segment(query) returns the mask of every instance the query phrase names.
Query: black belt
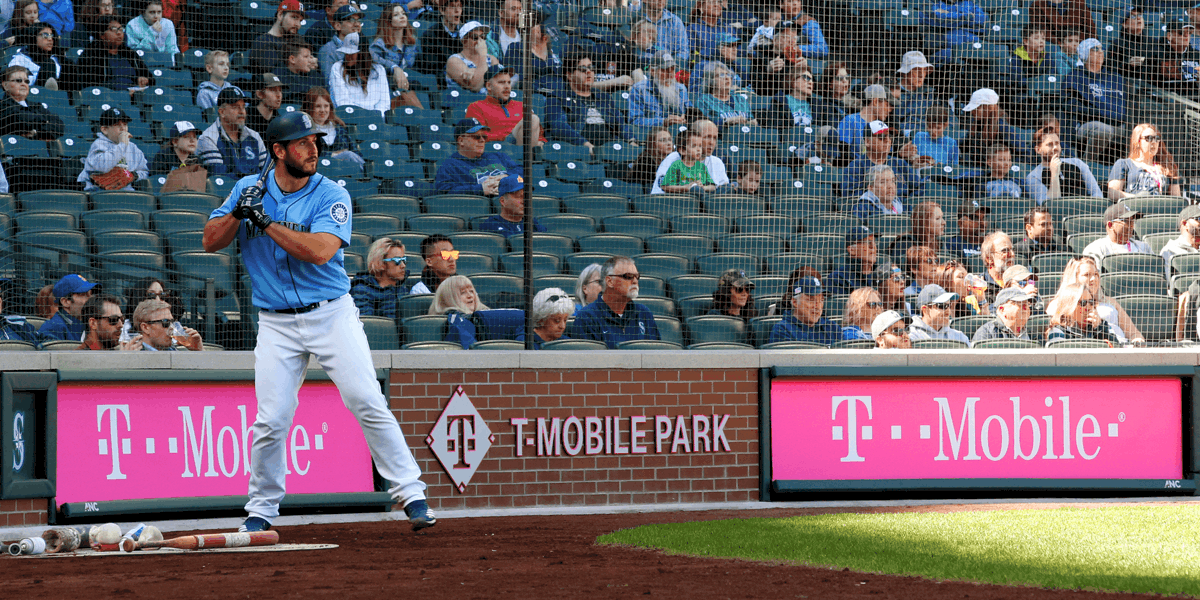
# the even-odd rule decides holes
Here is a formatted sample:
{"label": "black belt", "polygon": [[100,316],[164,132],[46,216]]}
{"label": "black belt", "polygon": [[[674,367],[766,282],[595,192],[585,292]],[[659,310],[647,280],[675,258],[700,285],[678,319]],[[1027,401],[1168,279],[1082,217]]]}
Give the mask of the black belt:
{"label": "black belt", "polygon": [[277,309],[264,309],[269,312],[288,315],[301,314],[310,312],[335,300],[335,299],[326,300],[295,308]]}

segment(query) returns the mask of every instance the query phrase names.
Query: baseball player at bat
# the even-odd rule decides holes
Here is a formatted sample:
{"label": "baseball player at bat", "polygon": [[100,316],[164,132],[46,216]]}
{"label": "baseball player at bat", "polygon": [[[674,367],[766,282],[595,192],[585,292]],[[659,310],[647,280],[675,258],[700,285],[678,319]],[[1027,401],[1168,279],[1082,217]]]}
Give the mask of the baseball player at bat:
{"label": "baseball player at bat", "polygon": [[237,183],[222,206],[212,212],[202,237],[206,252],[222,250],[236,238],[253,287],[252,303],[261,310],[255,352],[255,387],[257,402],[247,514],[240,531],[268,531],[285,494],[285,443],[311,353],[339,388],[345,404],[359,421],[379,473],[395,485],[388,492],[402,505],[415,531],[435,525],[436,519],[426,502],[419,469],[377,381],[364,329],[349,291],[349,279],[344,269],[343,250],[351,241],[352,208],[350,196],[339,184],[317,173],[319,150],[311,117],[299,111],[274,118],[265,134],[267,149],[275,163],[260,190],[255,185],[258,176],[246,176]]}

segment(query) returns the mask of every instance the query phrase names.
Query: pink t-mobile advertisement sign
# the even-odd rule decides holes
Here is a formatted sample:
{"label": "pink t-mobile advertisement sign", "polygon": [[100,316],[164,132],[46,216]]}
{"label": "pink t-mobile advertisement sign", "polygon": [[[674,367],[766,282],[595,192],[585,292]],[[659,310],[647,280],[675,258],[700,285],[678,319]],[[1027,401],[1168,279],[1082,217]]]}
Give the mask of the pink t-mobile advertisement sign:
{"label": "pink t-mobile advertisement sign", "polygon": [[[116,500],[243,495],[247,494],[256,403],[253,382],[69,382],[58,385],[58,419],[57,504]],[[297,413],[285,440],[288,493],[373,492],[372,460],[355,416],[345,408],[334,383],[312,381],[301,386]]]}
{"label": "pink t-mobile advertisement sign", "polygon": [[777,480],[813,480],[996,478],[1115,479],[1153,479],[1176,480],[1182,478],[1181,382],[1173,378],[1117,379],[774,380],[771,391],[772,479]]}

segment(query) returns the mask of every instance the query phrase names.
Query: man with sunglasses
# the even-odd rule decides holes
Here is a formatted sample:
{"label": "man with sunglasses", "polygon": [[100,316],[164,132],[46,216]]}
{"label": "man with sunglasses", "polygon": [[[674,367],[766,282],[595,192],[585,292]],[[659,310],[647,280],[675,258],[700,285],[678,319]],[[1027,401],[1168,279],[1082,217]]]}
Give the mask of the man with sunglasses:
{"label": "man with sunglasses", "polygon": [[969,344],[971,340],[962,332],[950,327],[950,323],[955,314],[956,306],[959,299],[958,294],[948,292],[942,287],[936,284],[929,284],[922,289],[918,297],[920,316],[915,316],[909,328],[909,336],[912,341],[932,339],[960,341],[965,344]]}
{"label": "man with sunglasses", "polygon": [[421,252],[425,265],[421,273],[421,280],[412,286],[411,294],[432,294],[444,280],[457,274],[457,260],[459,256],[459,251],[455,250],[452,241],[446,236],[442,234],[433,234],[421,241]]}
{"label": "man with sunglasses", "polygon": [[824,283],[831,295],[846,295],[861,287],[873,287],[878,257],[878,249],[875,235],[871,229],[863,224],[849,228],[845,234],[846,259],[843,265],[831,273]]}
{"label": "man with sunglasses", "polygon": [[984,324],[976,332],[972,339],[972,345],[984,340],[997,339],[1018,339],[1031,340],[1030,335],[1026,327],[1031,311],[1031,302],[1035,298],[1019,288],[1011,287],[1000,291],[997,295],[994,304],[996,315],[995,319]]}
{"label": "man with sunglasses", "polygon": [[[161,300],[151,298],[140,302],[133,313],[133,330],[141,334],[133,337],[129,343],[135,345],[134,349],[149,351],[177,351],[181,349],[192,351],[203,351],[203,342],[199,332],[191,328],[184,328],[185,336],[181,339],[173,340],[172,329],[175,323],[169,304]],[[141,348],[135,347],[140,340]],[[178,340],[178,345],[171,343]]]}
{"label": "man with sunglasses", "polygon": [[876,342],[878,349],[908,349],[912,347],[909,329],[910,318],[892,310],[881,312],[874,320],[871,327],[873,337]]}
{"label": "man with sunglasses", "polygon": [[640,275],[632,258],[622,256],[616,256],[609,259],[602,265],[600,274],[603,290],[597,299],[577,312],[569,336],[574,339],[590,339],[604,342],[611,349],[616,349],[621,342],[629,340],[647,339],[658,340],[660,335],[651,311],[643,305],[635,302],[638,296]]}
{"label": "man with sunglasses", "polygon": [[435,188],[438,193],[459,193],[492,196],[499,196],[499,185],[501,180],[510,174],[524,176],[522,167],[506,154],[499,152],[485,152],[489,127],[474,118],[460,119],[455,124],[455,135],[457,151],[439,164],[435,179]]}
{"label": "man with sunglasses", "polygon": [[1167,242],[1163,248],[1161,255],[1164,259],[1165,273],[1168,280],[1172,275],[1171,260],[1175,255],[1200,253],[1200,205],[1193,204],[1186,207],[1179,213],[1179,224],[1180,236]]}
{"label": "man with sunglasses", "polygon": [[76,350],[141,350],[142,336],[136,336],[123,344],[120,340],[125,319],[122,313],[120,299],[110,295],[93,295],[83,307],[81,318],[87,325],[87,332],[82,343]]}
{"label": "man with sunglasses", "polygon": [[563,81],[553,89],[547,101],[544,124],[546,137],[586,147],[591,151],[593,147],[622,137],[621,127],[625,124],[625,115],[621,112],[608,94],[593,93],[596,67],[593,60],[590,46],[579,46],[568,53],[563,62]]}
{"label": "man with sunglasses", "polygon": [[1125,201],[1120,200],[1106,208],[1104,215],[1106,226],[1106,236],[1098,239],[1087,245],[1083,251],[1083,255],[1092,257],[1098,266],[1102,266],[1103,257],[1111,254],[1130,253],[1152,253],[1152,249],[1147,242],[1133,239],[1135,222],[1141,217],[1141,213],[1128,207]]}
{"label": "man with sunglasses", "polygon": [[223,204],[211,213],[202,237],[205,251],[216,252],[236,241],[253,286],[253,305],[260,310],[255,352],[255,392],[257,403],[246,518],[241,531],[269,530],[286,492],[286,443],[299,401],[298,396],[310,359],[316,359],[336,385],[345,405],[357,418],[380,476],[393,484],[389,491],[394,502],[402,506],[415,530],[437,523],[426,502],[420,469],[379,386],[368,341],[350,290],[350,280],[344,268],[344,249],[351,244],[352,202],[348,192],[331,179],[318,174],[320,133],[307,113],[295,112],[278,116],[266,130],[267,146],[277,162],[259,189],[257,175],[240,178]]}

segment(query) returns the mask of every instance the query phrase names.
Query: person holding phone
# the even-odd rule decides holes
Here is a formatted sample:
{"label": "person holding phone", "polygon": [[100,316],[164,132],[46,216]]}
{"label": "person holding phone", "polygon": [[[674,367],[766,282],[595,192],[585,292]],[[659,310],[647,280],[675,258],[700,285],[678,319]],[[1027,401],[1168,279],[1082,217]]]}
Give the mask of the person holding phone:
{"label": "person holding phone", "polygon": [[1154,41],[1145,31],[1146,23],[1140,7],[1130,6],[1120,13],[1123,18],[1119,37],[1114,41],[1112,50],[1115,68],[1123,77],[1138,79],[1152,79],[1148,58],[1157,54]]}

